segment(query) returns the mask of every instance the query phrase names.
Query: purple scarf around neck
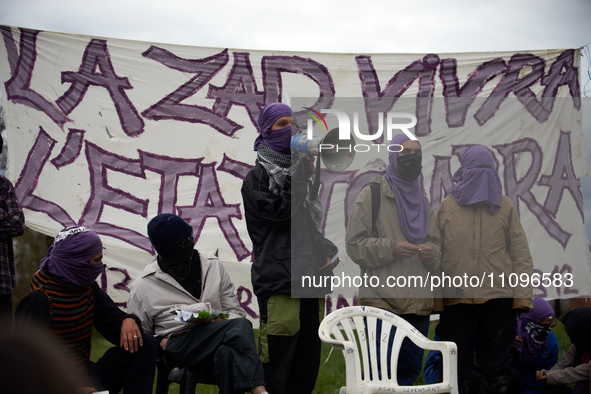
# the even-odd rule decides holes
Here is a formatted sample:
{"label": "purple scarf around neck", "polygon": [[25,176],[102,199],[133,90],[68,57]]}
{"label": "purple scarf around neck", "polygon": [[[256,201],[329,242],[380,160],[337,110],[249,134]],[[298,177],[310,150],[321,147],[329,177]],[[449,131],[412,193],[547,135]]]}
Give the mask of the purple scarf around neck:
{"label": "purple scarf around neck", "polygon": [[[408,242],[415,243],[422,243],[427,238],[429,231],[429,207],[419,178],[409,182],[403,179],[400,175],[397,168],[398,152],[389,152],[389,164],[385,173],[385,177],[395,196],[395,201],[398,213],[401,230]],[[409,139],[405,134],[399,134],[392,138],[391,144],[402,145],[403,142]]]}
{"label": "purple scarf around neck", "polygon": [[102,243],[98,235],[94,232],[83,227],[71,227],[62,231],[57,235],[53,244],[49,247],[46,257],[42,259],[40,268],[58,277],[68,284],[79,286],[91,286],[103,269],[103,264],[91,264],[90,259],[100,253],[103,249]]}

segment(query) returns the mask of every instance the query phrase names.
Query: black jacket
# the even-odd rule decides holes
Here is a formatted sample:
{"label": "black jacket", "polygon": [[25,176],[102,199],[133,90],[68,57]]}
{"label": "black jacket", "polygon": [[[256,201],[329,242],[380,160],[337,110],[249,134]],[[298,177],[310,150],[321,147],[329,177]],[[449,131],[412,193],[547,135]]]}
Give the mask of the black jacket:
{"label": "black jacket", "polygon": [[269,189],[269,176],[264,168],[257,162],[245,178],[241,191],[243,199],[247,227],[253,246],[254,259],[251,271],[251,276],[254,293],[261,301],[275,294],[289,294],[300,297],[318,297],[329,293],[326,286],[302,286],[302,276],[316,277],[316,283],[328,283],[329,289],[331,273],[318,274],[318,270],[326,264],[326,258],[333,258],[338,252],[337,247],[322,235],[312,219],[305,197],[307,192],[309,171],[307,160],[302,160],[294,176],[287,176],[282,189],[277,195]]}
{"label": "black jacket", "polygon": [[[43,291],[44,287],[33,290],[19,302],[15,312],[15,321],[17,329],[27,329],[31,325],[37,325],[43,328],[53,329],[56,324],[60,327],[66,325],[71,328],[60,334],[56,334],[58,341],[62,342],[65,346],[69,346],[73,343],[88,341],[88,351],[90,351],[91,337],[72,339],[72,333],[78,333],[83,322],[90,321],[97,330],[110,342],[114,345],[119,346],[122,321],[127,318],[133,318],[141,331],[141,322],[137,316],[126,313],[119,308],[107,293],[102,290],[96,282],[87,287],[68,285],[55,276],[43,271],[43,277],[50,279],[54,287],[63,289],[63,297],[53,302],[64,303],[66,309],[71,308],[75,310],[79,305],[72,306],[67,300],[69,292],[80,293],[80,297],[87,295],[86,310],[70,322],[54,321],[54,311],[50,296]],[[77,365],[89,368],[90,361],[84,351],[85,347],[78,347],[73,350]]]}

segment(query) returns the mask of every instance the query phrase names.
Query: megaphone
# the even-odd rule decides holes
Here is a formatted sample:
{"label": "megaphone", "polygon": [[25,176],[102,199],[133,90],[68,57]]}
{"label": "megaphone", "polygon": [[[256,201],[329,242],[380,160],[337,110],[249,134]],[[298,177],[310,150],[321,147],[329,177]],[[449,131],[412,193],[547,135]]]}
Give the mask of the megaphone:
{"label": "megaphone", "polygon": [[293,153],[299,153],[303,155],[318,155],[327,169],[337,172],[344,171],[353,162],[355,155],[354,145],[351,141],[355,141],[351,135],[349,140],[339,140],[339,128],[335,128],[329,131],[325,137],[314,136],[309,139],[307,134],[297,134],[291,137],[290,148]]}

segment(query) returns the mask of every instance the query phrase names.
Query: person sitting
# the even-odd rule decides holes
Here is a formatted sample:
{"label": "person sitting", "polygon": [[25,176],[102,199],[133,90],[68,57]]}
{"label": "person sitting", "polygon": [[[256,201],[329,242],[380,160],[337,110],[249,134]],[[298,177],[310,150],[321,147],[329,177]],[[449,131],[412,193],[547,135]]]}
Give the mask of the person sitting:
{"label": "person sitting", "polygon": [[512,358],[512,368],[519,372],[523,385],[522,394],[532,394],[541,393],[543,388],[542,384],[536,380],[536,371],[543,369],[549,370],[557,363],[559,348],[557,337],[551,330],[554,323],[554,311],[551,305],[540,297],[532,300],[533,308],[527,313],[520,314],[517,318],[517,334],[515,340]]}
{"label": "person sitting", "polygon": [[[48,328],[54,335],[64,351],[67,361],[79,372],[86,375],[87,393],[103,389],[118,393],[122,388],[125,393],[151,393],[156,365],[157,346],[153,336],[142,333],[140,320],[136,316],[123,312],[95,281],[103,269],[103,247],[100,237],[94,232],[83,227],[76,226],[65,229],[56,235],[53,245],[49,247],[47,255],[41,262],[40,270],[35,273],[31,281],[31,292],[18,303],[15,313],[16,327],[22,329],[38,325]],[[97,362],[90,362],[91,340],[93,326],[109,341],[120,346],[108,349]]]}
{"label": "person sitting", "polygon": [[[165,213],[155,216],[147,226],[148,235],[157,253],[157,257],[132,284],[127,310],[139,316],[145,331],[157,336],[166,364],[170,367],[185,367],[195,370],[208,370],[218,383],[221,393],[243,393],[247,389],[256,394],[265,393],[263,368],[257,353],[251,323],[245,318],[246,314],[239,304],[230,277],[217,257],[194,249],[193,228],[179,216]],[[179,319],[179,312],[195,317],[195,322]]]}
{"label": "person sitting", "polygon": [[562,361],[553,366],[549,371],[545,369],[536,372],[536,377],[539,382],[547,384],[550,393],[561,392],[569,392],[572,390],[565,385],[575,384],[572,393],[579,394],[590,392],[591,348],[591,337],[588,335],[591,330],[591,307],[579,307],[568,312],[561,318],[565,331],[570,339],[572,344],[563,357]]}
{"label": "person sitting", "polygon": [[[559,348],[557,337],[551,330],[554,320],[554,311],[548,302],[539,298],[532,301],[533,307],[531,311],[519,315],[516,320],[517,326],[517,332],[514,343],[512,355],[511,378],[506,393],[517,393],[528,394],[541,393],[543,385],[536,380],[536,371],[543,368],[550,369],[557,361]],[[437,351],[429,351],[425,362],[424,373],[425,382],[429,384],[441,382],[441,353]],[[479,392],[481,373],[480,369],[476,361],[474,361],[470,377],[470,392]],[[433,340],[439,340],[436,326]]]}

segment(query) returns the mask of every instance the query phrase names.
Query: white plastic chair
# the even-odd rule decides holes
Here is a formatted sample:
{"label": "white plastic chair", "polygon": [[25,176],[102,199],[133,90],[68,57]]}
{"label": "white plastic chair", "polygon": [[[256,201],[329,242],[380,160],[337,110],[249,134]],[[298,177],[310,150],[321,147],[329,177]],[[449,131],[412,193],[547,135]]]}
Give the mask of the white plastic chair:
{"label": "white plastic chair", "polygon": [[[321,323],[319,329],[319,336],[322,341],[330,344],[334,347],[343,351],[346,364],[346,386],[341,388],[340,393],[354,394],[361,393],[394,392],[437,393],[458,393],[457,376],[457,348],[455,343],[451,342],[429,340],[413,326],[405,320],[390,312],[378,308],[362,306],[353,306],[339,309],[326,316]],[[398,356],[403,340],[407,337],[422,349],[439,350],[442,354],[443,367],[442,382],[420,386],[399,386],[397,380],[397,368]],[[388,341],[392,327],[397,327],[392,347],[392,355],[387,355]],[[381,338],[376,342],[376,327],[378,319],[382,321]],[[387,357],[391,356],[391,378],[387,372]],[[377,352],[378,345],[380,349],[381,359],[378,359]],[[378,374],[378,363],[382,372]]]}

